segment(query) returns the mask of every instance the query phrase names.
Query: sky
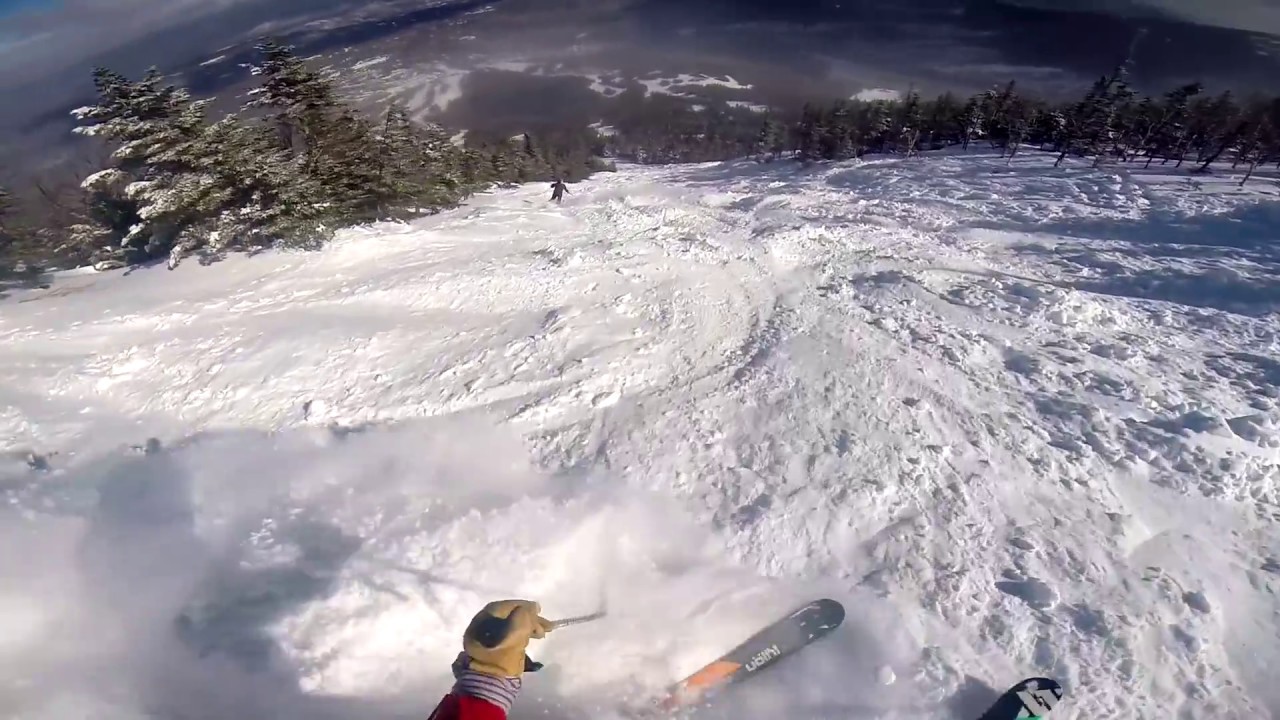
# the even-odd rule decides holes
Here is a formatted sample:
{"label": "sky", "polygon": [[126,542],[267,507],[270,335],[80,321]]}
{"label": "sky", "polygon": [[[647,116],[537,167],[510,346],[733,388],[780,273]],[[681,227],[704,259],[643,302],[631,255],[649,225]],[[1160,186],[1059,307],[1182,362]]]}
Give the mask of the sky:
{"label": "sky", "polygon": [[156,30],[162,30],[223,9],[235,4],[258,5],[265,10],[273,4],[272,0],[0,0],[0,85],[16,79],[26,79],[33,73],[59,70],[82,63],[102,51],[128,43]]}
{"label": "sky", "polygon": [[56,3],[51,0],[0,0],[0,17],[2,17],[16,13],[23,10],[37,9],[47,7],[53,7]]}

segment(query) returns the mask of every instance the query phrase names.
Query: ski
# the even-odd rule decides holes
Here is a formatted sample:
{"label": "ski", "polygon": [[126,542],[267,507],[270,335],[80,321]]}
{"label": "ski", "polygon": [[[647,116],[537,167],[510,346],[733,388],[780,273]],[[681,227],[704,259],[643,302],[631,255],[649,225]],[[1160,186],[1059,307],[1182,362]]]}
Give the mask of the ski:
{"label": "ski", "polygon": [[728,686],[749,679],[837,629],[844,620],[845,610],[841,604],[831,599],[820,599],[799,608],[761,630],[731,650],[669,688],[666,694],[656,705],[659,710],[668,712],[692,706]]}
{"label": "ski", "polygon": [[[650,709],[661,714],[675,713],[705,702],[724,689],[749,679],[834,631],[843,623],[846,611],[840,603],[830,599],[820,599],[799,608],[764,628],[729,651],[668,688],[665,694]],[[1036,720],[1046,718],[1065,695],[1061,685],[1053,679],[1035,677],[1025,679],[1007,689],[977,720]],[[650,713],[641,711],[638,717],[646,717]]]}
{"label": "ski", "polygon": [[978,720],[1029,720],[1047,717],[1065,694],[1060,684],[1052,679],[1037,677],[1023,680],[1006,690]]}

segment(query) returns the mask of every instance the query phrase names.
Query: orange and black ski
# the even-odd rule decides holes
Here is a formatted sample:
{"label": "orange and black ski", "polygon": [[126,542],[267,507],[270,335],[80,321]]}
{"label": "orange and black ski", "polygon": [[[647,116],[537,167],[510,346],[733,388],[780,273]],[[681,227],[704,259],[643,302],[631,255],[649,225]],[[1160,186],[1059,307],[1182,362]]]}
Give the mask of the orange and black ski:
{"label": "orange and black ski", "polygon": [[808,604],[763,629],[727,653],[671,687],[658,705],[661,710],[672,711],[702,702],[721,689],[754,676],[838,628],[844,620],[845,611],[841,603],[828,599],[821,599]]}

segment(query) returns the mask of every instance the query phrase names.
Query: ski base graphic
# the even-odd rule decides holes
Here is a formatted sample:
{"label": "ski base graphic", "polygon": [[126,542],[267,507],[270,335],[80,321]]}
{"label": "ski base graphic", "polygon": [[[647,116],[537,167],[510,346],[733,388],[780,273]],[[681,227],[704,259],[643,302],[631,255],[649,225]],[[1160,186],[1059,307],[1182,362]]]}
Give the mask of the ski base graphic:
{"label": "ski base graphic", "polygon": [[842,604],[830,599],[820,599],[795,610],[787,616],[769,625],[730,651],[669,688],[667,695],[656,704],[659,710],[672,711],[704,701],[727,686],[746,680],[832,632],[841,625],[846,614]]}
{"label": "ski base graphic", "polygon": [[978,720],[1016,720],[1046,718],[1065,694],[1060,684],[1052,679],[1038,677],[1025,679],[1005,691],[996,701]]}

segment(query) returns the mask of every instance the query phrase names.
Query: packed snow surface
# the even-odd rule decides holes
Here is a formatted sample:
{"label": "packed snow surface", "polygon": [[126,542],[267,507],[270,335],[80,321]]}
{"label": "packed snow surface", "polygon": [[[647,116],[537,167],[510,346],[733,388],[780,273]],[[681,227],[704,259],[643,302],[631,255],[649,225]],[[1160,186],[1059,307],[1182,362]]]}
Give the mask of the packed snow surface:
{"label": "packed snow surface", "polygon": [[548,668],[527,678],[514,718],[619,718],[779,615],[812,597],[836,597],[851,611],[842,630],[701,711],[706,718],[974,718],[996,691],[1029,674],[1057,677],[1070,691],[1059,718],[1280,718],[1280,282],[1277,183],[1077,165],[1026,152],[1013,161],[977,153],[803,167],[788,163],[629,168],[575,185],[561,206],[542,183],[477,196],[458,209],[412,223],[350,230],[325,251],[233,257],[214,265],[71,274],[0,301],[0,498],[0,705],[17,718],[424,718],[445,690],[463,626],[488,599],[534,597],[552,618],[609,608],[605,620],[556,631],[530,649]]}

